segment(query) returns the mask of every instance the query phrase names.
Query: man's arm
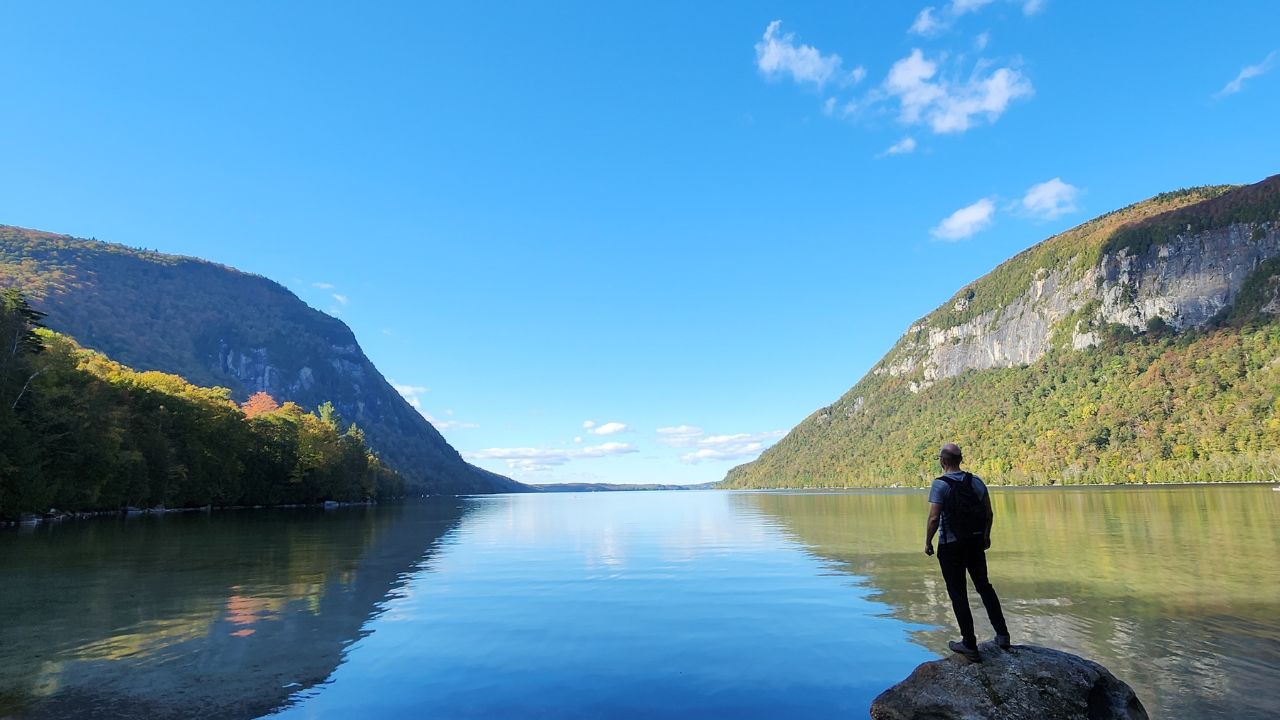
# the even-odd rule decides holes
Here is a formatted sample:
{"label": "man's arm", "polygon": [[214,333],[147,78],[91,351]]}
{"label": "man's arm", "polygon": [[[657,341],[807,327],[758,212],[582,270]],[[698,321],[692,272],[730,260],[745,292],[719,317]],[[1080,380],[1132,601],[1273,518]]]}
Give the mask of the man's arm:
{"label": "man's arm", "polygon": [[991,535],[994,516],[990,498],[989,489],[984,498],[984,502],[986,514],[986,523],[984,537],[984,549],[989,549],[991,546]]}
{"label": "man's arm", "polygon": [[925,555],[932,555],[934,554],[933,537],[938,529],[942,508],[942,504],[931,502],[929,512],[926,529]]}

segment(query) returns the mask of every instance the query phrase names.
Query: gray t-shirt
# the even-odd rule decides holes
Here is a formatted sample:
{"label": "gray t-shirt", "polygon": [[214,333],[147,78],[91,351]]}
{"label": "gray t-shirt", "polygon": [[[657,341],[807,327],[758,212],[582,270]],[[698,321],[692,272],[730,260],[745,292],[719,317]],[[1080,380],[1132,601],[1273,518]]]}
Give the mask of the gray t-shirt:
{"label": "gray t-shirt", "polygon": [[[935,478],[932,483],[929,496],[929,502],[941,504],[945,507],[947,498],[951,491],[950,485],[945,481],[939,478]],[[944,508],[941,514],[938,535],[939,544],[953,542],[957,539],[947,526],[947,514]],[[979,498],[987,496],[987,487],[977,475],[971,475],[973,487]],[[945,474],[951,478],[957,480],[963,480],[965,474],[964,471],[953,471]]]}

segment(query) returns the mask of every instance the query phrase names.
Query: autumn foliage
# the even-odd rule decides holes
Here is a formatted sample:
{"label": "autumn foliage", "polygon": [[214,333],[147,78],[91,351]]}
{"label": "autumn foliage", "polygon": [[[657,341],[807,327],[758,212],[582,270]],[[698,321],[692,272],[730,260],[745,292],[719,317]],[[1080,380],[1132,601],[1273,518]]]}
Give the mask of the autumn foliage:
{"label": "autumn foliage", "polygon": [[353,501],[403,494],[403,480],[369,451],[359,427],[345,426],[327,402],[314,414],[293,403],[278,404],[268,395],[259,392],[242,407],[231,400],[229,389],[200,387],[178,376],[154,371],[138,372],[38,325],[40,317],[14,288],[0,294],[0,423],[0,519],[52,509],[83,511],[155,506],[252,505]]}
{"label": "autumn foliage", "polygon": [[279,403],[270,395],[263,391],[259,391],[250,396],[241,406],[246,418],[251,419],[262,414],[274,412],[280,409]]}

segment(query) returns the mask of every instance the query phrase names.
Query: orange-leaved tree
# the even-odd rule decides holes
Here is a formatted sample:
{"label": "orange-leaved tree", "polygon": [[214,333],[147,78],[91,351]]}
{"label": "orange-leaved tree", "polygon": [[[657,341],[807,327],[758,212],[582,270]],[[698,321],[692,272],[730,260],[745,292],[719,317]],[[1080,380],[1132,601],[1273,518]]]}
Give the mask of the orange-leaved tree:
{"label": "orange-leaved tree", "polygon": [[276,411],[281,407],[276,400],[270,395],[262,390],[251,395],[241,406],[246,418],[252,418],[259,415]]}

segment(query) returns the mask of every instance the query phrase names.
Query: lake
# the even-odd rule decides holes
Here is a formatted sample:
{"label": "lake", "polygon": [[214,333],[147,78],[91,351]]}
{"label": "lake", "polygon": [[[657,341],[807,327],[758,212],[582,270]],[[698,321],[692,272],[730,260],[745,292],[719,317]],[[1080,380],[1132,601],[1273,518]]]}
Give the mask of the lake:
{"label": "lake", "polygon": [[[443,718],[541,717],[552,718],[705,717],[788,718],[865,717],[873,696],[943,650],[956,633],[936,562],[921,553],[926,497],[919,491],[825,493],[692,491],[518,495],[435,499],[376,507],[227,511],[88,520],[0,532],[0,717]],[[1096,659],[1133,686],[1154,718],[1275,718],[1280,712],[1280,495],[1267,486],[995,489],[996,529],[989,564],[1016,642],[1044,644]],[[980,637],[991,633],[975,596]]]}

